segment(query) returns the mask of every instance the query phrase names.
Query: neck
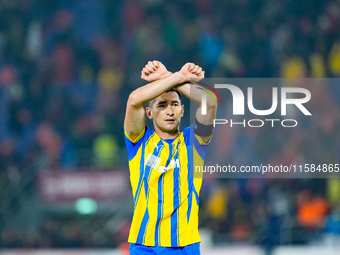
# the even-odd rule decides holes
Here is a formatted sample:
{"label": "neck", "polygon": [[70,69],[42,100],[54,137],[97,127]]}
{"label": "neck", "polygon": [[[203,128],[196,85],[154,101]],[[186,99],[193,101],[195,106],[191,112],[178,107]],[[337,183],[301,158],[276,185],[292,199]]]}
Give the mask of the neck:
{"label": "neck", "polygon": [[160,138],[165,139],[173,139],[177,137],[179,132],[178,129],[176,132],[172,133],[164,132],[159,129],[160,128],[155,127],[155,131]]}

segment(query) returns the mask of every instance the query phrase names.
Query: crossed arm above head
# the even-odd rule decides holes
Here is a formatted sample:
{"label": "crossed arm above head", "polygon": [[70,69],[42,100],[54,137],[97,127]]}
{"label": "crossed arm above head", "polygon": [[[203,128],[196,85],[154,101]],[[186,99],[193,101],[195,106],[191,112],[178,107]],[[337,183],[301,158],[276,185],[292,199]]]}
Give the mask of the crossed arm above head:
{"label": "crossed arm above head", "polygon": [[143,69],[141,77],[149,83],[133,91],[130,95],[127,102],[125,119],[124,122],[124,129],[127,135],[134,141],[143,131],[145,126],[145,118],[146,114],[144,108],[144,104],[156,98],[169,89],[185,83],[189,82],[193,75],[190,71],[181,71],[174,73],[169,73],[164,66],[156,63],[154,64],[150,61]]}
{"label": "crossed arm above head", "polygon": [[[204,72],[201,67],[192,63],[187,63],[178,71],[189,77],[192,80],[178,85],[174,87],[176,89],[188,98],[199,105],[196,114],[196,119],[202,124],[207,125],[211,125],[216,115],[216,109],[217,107],[215,103],[217,99],[213,93],[213,97],[207,95],[207,114],[203,116],[201,113],[201,104],[202,94],[207,94],[201,88],[201,86],[195,83],[203,79],[204,77]],[[166,68],[161,62],[157,61],[149,61],[143,69],[142,74],[142,79],[149,81],[153,81],[167,77],[172,74]]]}
{"label": "crossed arm above head", "polygon": [[[205,73],[200,66],[196,65],[192,63],[186,63],[179,72],[186,76],[190,78],[190,80],[174,86],[175,90],[176,89],[192,101],[198,104],[199,106],[196,112],[196,120],[200,123],[207,126],[212,125],[214,120],[216,116],[217,105],[215,102],[217,101],[216,97],[212,92],[210,96],[196,83],[204,78]],[[162,63],[158,61],[149,61],[143,69],[142,74],[142,79],[149,81],[153,81],[164,78],[169,77],[172,73],[168,71]],[[202,94],[206,94],[206,99],[207,103],[206,108],[206,114],[202,115],[201,109],[202,99]],[[208,136],[205,140],[209,140],[211,136]]]}

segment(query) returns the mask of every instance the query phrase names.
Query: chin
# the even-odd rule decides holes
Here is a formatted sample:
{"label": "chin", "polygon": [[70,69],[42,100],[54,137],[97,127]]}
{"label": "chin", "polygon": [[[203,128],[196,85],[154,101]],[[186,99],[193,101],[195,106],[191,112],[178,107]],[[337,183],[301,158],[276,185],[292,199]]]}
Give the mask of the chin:
{"label": "chin", "polygon": [[177,128],[174,128],[170,129],[165,129],[164,131],[168,133],[174,133],[178,131],[178,129]]}
{"label": "chin", "polygon": [[168,133],[174,133],[178,131],[178,126],[174,126],[176,127],[166,127],[161,131]]}

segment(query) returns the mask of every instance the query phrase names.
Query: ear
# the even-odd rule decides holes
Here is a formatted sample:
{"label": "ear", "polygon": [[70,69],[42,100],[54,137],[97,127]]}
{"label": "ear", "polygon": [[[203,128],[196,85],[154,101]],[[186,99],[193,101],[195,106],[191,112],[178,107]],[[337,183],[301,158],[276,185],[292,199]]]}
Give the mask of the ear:
{"label": "ear", "polygon": [[146,114],[149,119],[153,119],[152,113],[152,109],[150,107],[146,107],[145,112],[146,110]]}
{"label": "ear", "polygon": [[184,105],[181,105],[181,117],[183,117],[184,113]]}

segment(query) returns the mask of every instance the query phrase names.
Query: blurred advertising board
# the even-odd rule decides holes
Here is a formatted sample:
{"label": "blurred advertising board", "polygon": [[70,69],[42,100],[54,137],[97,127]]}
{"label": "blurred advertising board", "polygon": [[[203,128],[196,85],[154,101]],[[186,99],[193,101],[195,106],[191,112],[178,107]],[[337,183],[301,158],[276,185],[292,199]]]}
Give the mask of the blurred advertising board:
{"label": "blurred advertising board", "polygon": [[49,203],[62,202],[70,202],[80,198],[90,198],[98,201],[103,200],[119,200],[125,197],[129,192],[129,186],[128,171],[121,170],[105,171],[82,171],[65,172],[59,171],[50,171],[42,172],[38,175],[37,190],[39,195],[43,202]]}

